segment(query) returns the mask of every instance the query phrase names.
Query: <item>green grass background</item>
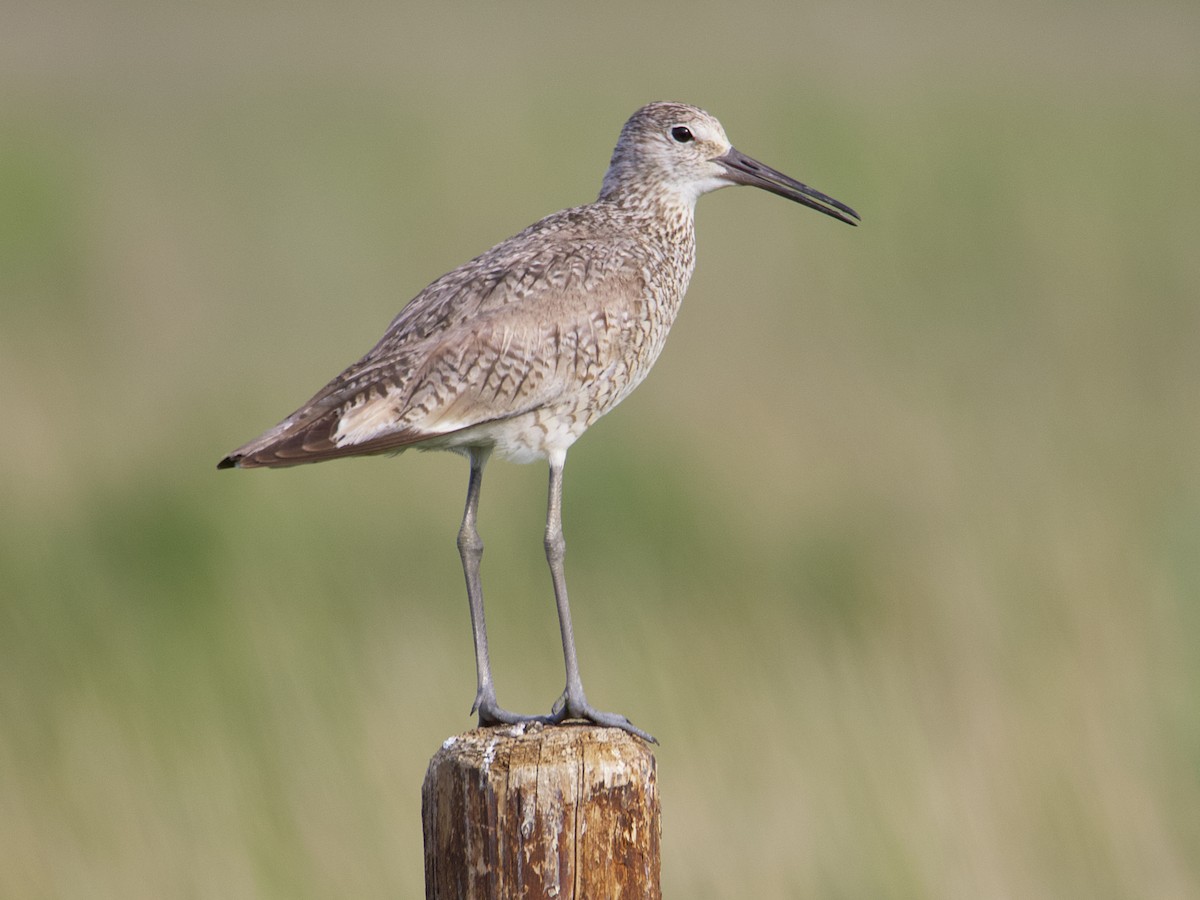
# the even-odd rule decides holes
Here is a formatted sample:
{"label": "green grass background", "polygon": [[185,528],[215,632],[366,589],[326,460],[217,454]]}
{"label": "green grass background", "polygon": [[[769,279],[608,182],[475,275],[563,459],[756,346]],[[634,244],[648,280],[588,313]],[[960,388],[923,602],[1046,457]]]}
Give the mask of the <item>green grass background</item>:
{"label": "green grass background", "polygon": [[[440,740],[469,726],[475,675],[455,537],[467,478],[461,459],[431,453],[274,472],[216,473],[219,457],[281,418],[373,342],[394,313],[428,281],[551,210],[592,200],[623,119],[649,99],[686,99],[717,114],[739,148],[859,209],[857,231],[758,191],[730,190],[700,201],[698,271],[666,352],[648,383],[573,449],[566,472],[567,561],[585,682],[596,705],[624,712],[660,738],[664,893],[673,898],[1188,898],[1200,893],[1200,5],[1182,1],[984,4],[851,2],[380,4],[17,2],[0,32],[0,898],[366,898],[422,895],[419,783]],[[519,710],[544,711],[562,688],[561,658],[541,542],[546,468],[493,464],[483,490],[484,581],[501,702]]]}

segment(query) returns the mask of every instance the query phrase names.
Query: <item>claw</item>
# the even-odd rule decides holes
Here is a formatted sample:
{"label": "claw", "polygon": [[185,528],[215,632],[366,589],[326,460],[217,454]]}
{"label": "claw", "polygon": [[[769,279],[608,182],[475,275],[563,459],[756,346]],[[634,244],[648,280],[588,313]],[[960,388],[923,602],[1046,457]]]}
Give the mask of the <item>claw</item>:
{"label": "claw", "polygon": [[598,711],[592,708],[585,699],[580,702],[572,703],[565,691],[552,708],[548,723],[557,725],[572,720],[586,721],[596,725],[621,729],[649,743],[659,744],[655,737],[633,725],[628,718],[620,714]]}
{"label": "claw", "polygon": [[504,709],[497,704],[494,696],[487,696],[479,695],[476,700],[470,712],[474,713],[478,711],[478,727],[485,727],[499,725],[513,725],[527,723],[534,723],[551,724],[551,716],[546,716],[517,714]]}

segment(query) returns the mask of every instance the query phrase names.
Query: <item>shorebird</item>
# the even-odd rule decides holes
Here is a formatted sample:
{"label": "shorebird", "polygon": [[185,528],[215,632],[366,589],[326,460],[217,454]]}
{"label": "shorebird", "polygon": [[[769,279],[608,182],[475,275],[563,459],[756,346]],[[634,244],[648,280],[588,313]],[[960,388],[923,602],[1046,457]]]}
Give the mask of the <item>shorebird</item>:
{"label": "shorebird", "polygon": [[[278,425],[223,458],[217,468],[281,467],[351,456],[397,453],[410,448],[451,450],[468,457],[470,473],[465,509],[457,541],[465,576],[474,643],[478,690],[472,710],[481,726],[537,721],[553,725],[575,719],[623,729],[650,741],[655,740],[622,715],[594,710],[584,693],[575,646],[563,566],[565,548],[561,514],[564,463],[569,447],[643,381],[661,352],[695,265],[694,206],[700,195],[731,185],[754,185],[854,226],[860,217],[853,209],[733,149],[720,122],[702,109],[679,103],[655,102],[638,109],[624,125],[596,202],[550,215],[428,285],[403,308],[374,347]],[[520,715],[498,706],[490,665],[480,575],[483,545],[476,526],[483,470],[491,454],[519,462],[549,461],[549,492],[544,544],[558,612],[566,674],[566,687],[547,715]]]}

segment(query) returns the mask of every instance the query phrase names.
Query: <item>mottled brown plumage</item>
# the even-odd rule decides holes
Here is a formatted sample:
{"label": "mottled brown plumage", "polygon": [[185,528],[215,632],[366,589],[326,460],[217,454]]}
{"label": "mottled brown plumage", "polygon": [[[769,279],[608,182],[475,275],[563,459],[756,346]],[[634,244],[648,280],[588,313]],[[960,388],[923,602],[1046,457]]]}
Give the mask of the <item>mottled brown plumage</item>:
{"label": "mottled brown plumage", "polygon": [[[578,675],[561,565],[561,473],[567,449],[589,426],[619,403],[644,379],[661,351],[695,265],[694,206],[699,195],[734,183],[759,186],[854,225],[858,215],[849,208],[733,150],[718,120],[693,106],[656,102],[637,111],[624,126],[596,203],[555,213],[428,285],[398,314],[378,343],[282,423],[223,458],[218,467],[278,467],[348,456],[395,452],[412,447],[457,450],[472,460],[467,510],[459,537],[471,606],[479,681],[476,703],[482,723],[580,718],[621,727],[648,738],[621,717],[588,707]],[[567,668],[567,689],[549,717],[516,716],[496,705],[488,661],[477,565],[483,547],[473,526],[483,465],[491,452],[522,462],[546,457],[552,470],[546,542],[559,610]]]}
{"label": "mottled brown plumage", "polygon": [[398,450],[414,445],[461,446],[482,439],[496,441],[505,455],[523,459],[546,455],[548,445],[568,444],[628,393],[644,377],[663,344],[694,264],[692,229],[679,227],[670,235],[655,231],[647,217],[611,204],[598,204],[554,214],[428,286],[396,317],[379,343],[279,426],[230,455],[241,467],[289,465],[341,456]]}

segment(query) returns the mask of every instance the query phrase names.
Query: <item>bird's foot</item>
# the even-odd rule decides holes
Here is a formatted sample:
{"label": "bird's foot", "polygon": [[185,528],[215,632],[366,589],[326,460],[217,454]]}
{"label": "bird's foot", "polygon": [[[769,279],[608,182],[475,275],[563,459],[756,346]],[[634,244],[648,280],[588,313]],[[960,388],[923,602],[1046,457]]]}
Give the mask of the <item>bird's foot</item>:
{"label": "bird's foot", "polygon": [[470,713],[478,713],[478,727],[484,727],[500,725],[513,725],[529,723],[551,724],[553,717],[544,715],[528,715],[513,713],[499,706],[493,692],[480,690],[477,696]]}
{"label": "bird's foot", "polygon": [[598,726],[618,728],[651,743],[658,744],[657,739],[633,725],[626,716],[614,713],[598,711],[591,707],[582,693],[576,698],[571,698],[565,690],[553,706],[547,721],[551,724],[561,724],[567,721],[578,720],[589,722]]}

